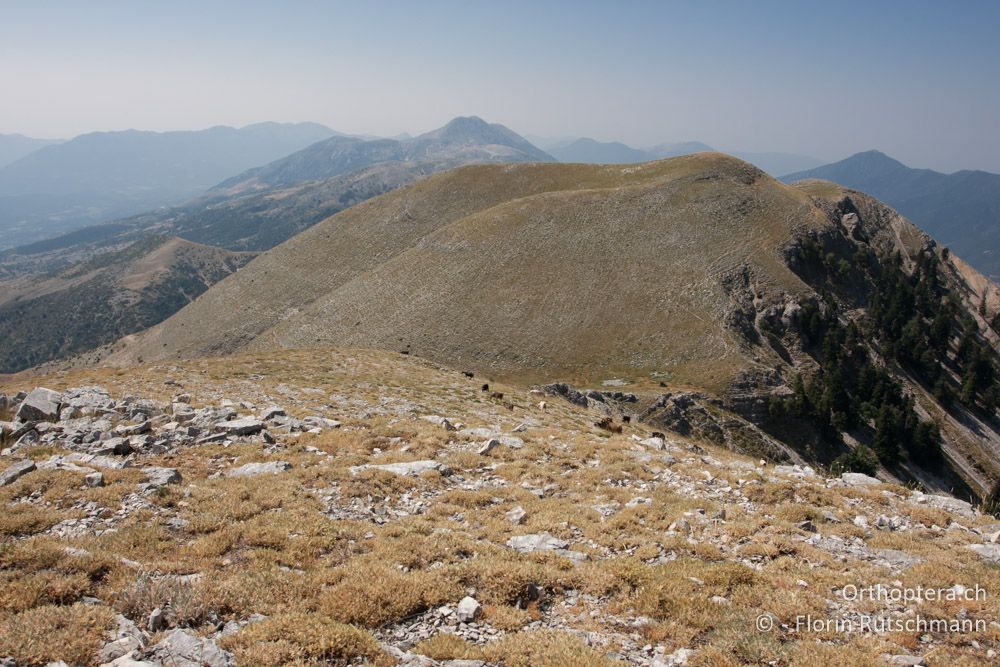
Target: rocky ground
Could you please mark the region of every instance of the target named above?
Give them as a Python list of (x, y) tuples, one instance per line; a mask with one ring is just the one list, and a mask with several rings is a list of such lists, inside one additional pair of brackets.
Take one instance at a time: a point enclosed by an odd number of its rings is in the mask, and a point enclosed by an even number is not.
[[(807, 467), (749, 459), (708, 442), (656, 434), (638, 423), (596, 426), (603, 414), (527, 388), (494, 385), (399, 355), (365, 351), (286, 351), (254, 356), (109, 370), (90, 370), (0, 381), (3, 446), (0, 471), (0, 665), (231, 665), (326, 664), (484, 665), (992, 664), (1000, 661), (1000, 522), (951, 497), (925, 494), (860, 475), (828, 477)], [(933, 589), (937, 595), (920, 603), (857, 593), (878, 586), (897, 592)], [(863, 619), (881, 619), (893, 627), (864, 626)]]

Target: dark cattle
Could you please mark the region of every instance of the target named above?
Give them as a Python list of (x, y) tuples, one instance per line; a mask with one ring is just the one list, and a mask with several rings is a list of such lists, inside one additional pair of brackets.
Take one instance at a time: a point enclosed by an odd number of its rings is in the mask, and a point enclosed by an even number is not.
[(629, 424), (631, 420), (631, 416), (627, 415), (623, 415), (622, 418), (622, 422), (625, 424)]
[(508, 401), (503, 401), (502, 405), (509, 410), (512, 411), (514, 410), (514, 406), (512, 402)]
[(622, 426), (614, 423), (612, 418), (608, 417), (604, 417), (599, 421), (595, 423), (597, 427), (612, 433), (622, 433)]
[(658, 438), (665, 439), (665, 437), (664, 433), (657, 431), (652, 432), (652, 437)]
[(467, 371), (463, 371), (463, 375), (466, 377), (471, 379), (474, 378), (474, 373), (472, 372)]
[(485, 392), (489, 391), (490, 388), (488, 383), (484, 383), (481, 388), (481, 391)]
[(490, 398), (498, 400), (502, 400), (504, 398), (504, 394), (501, 392), (494, 392), (496, 391), (490, 393)]

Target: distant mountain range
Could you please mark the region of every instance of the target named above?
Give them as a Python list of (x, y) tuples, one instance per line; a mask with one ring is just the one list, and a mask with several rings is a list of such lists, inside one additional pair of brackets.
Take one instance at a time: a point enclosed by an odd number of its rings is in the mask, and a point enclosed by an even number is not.
[[(220, 254), (211, 256), (216, 267), (231, 267), (239, 259), (224, 251), (262, 251), (273, 247), (335, 213), (436, 172), (474, 163), (553, 161), (551, 157), (501, 125), (489, 124), (478, 118), (457, 118), (438, 130), (404, 141), (384, 139), (368, 140), (335, 135), (271, 163), (234, 176), (186, 205), (147, 213), (106, 224), (87, 227), (0, 253), (0, 290), (19, 298), (0, 310), (0, 370), (15, 370), (69, 354), (79, 353), (137, 329), (137, 322), (149, 327), (169, 315), (230, 271), (220, 269), (197, 272), (198, 282), (190, 287), (180, 282), (177, 271), (170, 272), (171, 279), (163, 281), (150, 304), (149, 298), (134, 298), (117, 285), (123, 281), (116, 272), (79, 285), (77, 277), (93, 275), (93, 264), (142, 266), (148, 254), (163, 255), (159, 245), (146, 250), (145, 237), (183, 237), (184, 243), (216, 245)], [(65, 317), (74, 323), (73, 346), (63, 344), (62, 331), (33, 327), (46, 316)], [(96, 305), (103, 294), (117, 307), (113, 316)], [(46, 286), (44, 294), (24, 291), (24, 286), (40, 281)], [(174, 300), (160, 298), (162, 290), (183, 288)], [(95, 335), (103, 330), (115, 333), (111, 338)], [(81, 302), (92, 306), (81, 310)]]
[(0, 248), (23, 244), (88, 224), (179, 202), (197, 195), (227, 177), (251, 167), (266, 163), (336, 134), (333, 130), (318, 124), (262, 123), (241, 128), (215, 127), (207, 130), (157, 133), (131, 130), (85, 134), (68, 141), (35, 150), (0, 169)]
[(965, 170), (946, 174), (927, 169), (913, 169), (878, 151), (873, 150), (854, 155), (842, 161), (812, 169), (789, 174), (782, 178), (787, 182), (808, 179), (824, 179), (870, 194), (888, 203), (917, 224), (941, 243), (948, 246), (978, 269), (995, 280), (1000, 278), (1000, 175), (982, 171)]
[[(581, 138), (571, 141), (562, 140), (547, 147), (548, 152), (561, 162), (603, 164), (626, 163), (635, 163), (703, 152), (717, 151), (705, 143), (695, 141), (676, 143), (666, 143), (644, 149), (634, 148), (620, 142), (602, 142), (587, 138)], [(759, 152), (725, 151), (755, 165), (772, 175), (776, 176), (796, 170), (808, 169), (821, 165), (823, 161), (807, 156), (775, 152)]]
[(44, 147), (61, 143), (64, 140), (39, 139), (17, 134), (0, 134), (0, 169)]
[(366, 140), (342, 136), (331, 137), (258, 168), (251, 169), (229, 179), (183, 205), (142, 214), (101, 225), (91, 226), (0, 253), (0, 277), (50, 270), (89, 256), (97, 249), (123, 246), (151, 233), (180, 236), (189, 240), (242, 251), (266, 250), (338, 211), (432, 173), (466, 164), (500, 162), (555, 161), (551, 157), (505, 127), (473, 117), (461, 117), (432, 132), (402, 141), (389, 139)]

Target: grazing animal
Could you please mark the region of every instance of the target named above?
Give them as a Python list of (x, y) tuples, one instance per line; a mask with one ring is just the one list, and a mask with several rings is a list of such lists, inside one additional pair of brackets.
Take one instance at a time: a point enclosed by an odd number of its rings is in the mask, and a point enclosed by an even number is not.
[(484, 383), (481, 388), (482, 393), (483, 392), (485, 392), (489, 391), (490, 388), (488, 383)]
[(622, 418), (622, 422), (625, 424), (629, 424), (631, 420), (631, 416), (629, 415), (623, 415)]
[(474, 373), (469, 371), (463, 371), (463, 375), (466, 377), (471, 379), (474, 378)]
[(514, 405), (512, 402), (508, 401), (503, 401), (502, 405), (509, 410), (512, 411), (514, 410)]
[(652, 437), (656, 438), (665, 439), (665, 437), (664, 433), (657, 431), (652, 432)]
[(605, 417), (595, 423), (597, 427), (612, 433), (622, 433), (622, 426), (614, 423), (612, 417)]
[(495, 391), (490, 393), (490, 398), (498, 400), (502, 400), (504, 398), (504, 394), (501, 392), (497, 392)]

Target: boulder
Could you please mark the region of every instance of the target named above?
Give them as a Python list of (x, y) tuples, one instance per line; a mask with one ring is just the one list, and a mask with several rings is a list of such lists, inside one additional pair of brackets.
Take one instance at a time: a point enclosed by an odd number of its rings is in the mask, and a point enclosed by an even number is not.
[(475, 599), (470, 596), (466, 596), (459, 603), (456, 609), (456, 614), (459, 621), (465, 623), (469, 623), (475, 621), (482, 613), (482, 605)]
[(24, 475), (35, 470), (36, 466), (34, 462), (30, 460), (20, 460), (7, 467), (0, 475), (0, 487), (6, 486), (11, 484)]
[(547, 532), (511, 537), (506, 544), (510, 547), (521, 553), (531, 553), (539, 551), (551, 551), (564, 549), (569, 545), (566, 541), (555, 537)]
[(268, 462), (251, 463), (229, 470), (226, 474), (227, 477), (247, 477), (264, 475), (269, 474), (276, 474), (290, 469), (292, 466), (288, 461), (272, 461)]
[(856, 487), (873, 486), (882, 484), (883, 482), (876, 478), (861, 473), (847, 472), (841, 475), (842, 481), (848, 486)]
[(146, 477), (147, 481), (146, 486), (147, 489), (157, 489), (167, 485), (179, 483), (182, 479), (180, 474), (175, 468), (155, 467), (142, 468), (142, 471)]
[(86, 475), (84, 479), (85, 485), (90, 488), (98, 488), (104, 486), (104, 477), (102, 472), (94, 472)]
[(234, 655), (222, 649), (212, 639), (200, 637), (186, 630), (178, 629), (169, 633), (158, 643), (150, 649), (145, 657), (152, 662), (175, 667), (235, 667), (236, 662)]
[(505, 513), (506, 518), (512, 523), (516, 525), (520, 525), (524, 522), (527, 512), (520, 506), (518, 506)]
[(258, 433), (264, 429), (264, 423), (256, 418), (250, 417), (244, 417), (242, 418), (219, 422), (215, 424), (216, 429), (224, 432), (230, 435), (241, 436), (252, 435)]
[(61, 400), (61, 395), (57, 392), (44, 388), (34, 388), (27, 396), (21, 404), (17, 412), (16, 417), (20, 422), (39, 421), (55, 422), (59, 420)]
[(369, 464), (352, 467), (350, 470), (353, 475), (368, 469), (383, 470), (394, 474), (401, 475), (416, 476), (428, 471), (435, 470), (445, 474), (450, 472), (444, 465), (436, 461), (430, 460), (415, 461), (389, 464)]
[(1000, 544), (988, 543), (990, 544), (976, 544), (968, 545), (968, 548), (975, 552), (985, 561), (996, 564), (1000, 564)]

